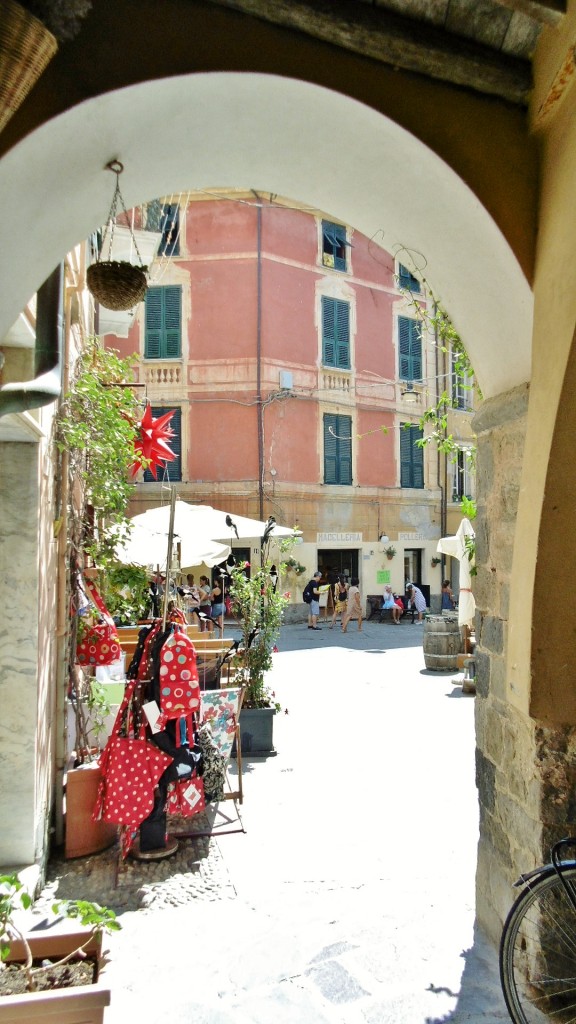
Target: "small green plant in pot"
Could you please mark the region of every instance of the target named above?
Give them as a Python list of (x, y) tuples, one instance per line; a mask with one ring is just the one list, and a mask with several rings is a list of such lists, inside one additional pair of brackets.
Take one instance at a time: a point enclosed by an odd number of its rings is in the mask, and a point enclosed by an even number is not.
[(280, 708), (271, 690), (265, 683), (265, 675), (271, 669), (274, 646), (280, 630), (284, 608), (289, 598), (275, 589), (275, 583), (270, 574), (271, 565), (266, 564), (255, 570), (247, 563), (231, 568), (230, 596), (233, 614), (241, 626), (242, 636), (239, 652), (241, 682), (246, 687), (243, 708)]
[(73, 936), (72, 946), (54, 960), (52, 956), (36, 965), (33, 949), (37, 936), (27, 937), (16, 921), (19, 912), (29, 910), (33, 901), (16, 874), (0, 876), (0, 995), (9, 996), (57, 988), (68, 988), (90, 984), (93, 979), (93, 970), (85, 963), (88, 956), (98, 958), (103, 934), (120, 930), (121, 926), (113, 910), (88, 901), (76, 900), (55, 902), (52, 907), (54, 913), (80, 925), (86, 930)]

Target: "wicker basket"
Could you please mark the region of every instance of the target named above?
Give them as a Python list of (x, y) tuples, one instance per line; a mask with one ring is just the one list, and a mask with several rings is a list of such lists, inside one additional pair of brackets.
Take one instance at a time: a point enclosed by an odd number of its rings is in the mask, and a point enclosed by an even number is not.
[(13, 0), (0, 0), (0, 132), (19, 107), (58, 49), (57, 40), (44, 26), (39, 20)]
[(97, 301), (105, 308), (118, 311), (130, 309), (143, 299), (147, 290), (146, 267), (138, 267), (128, 262), (110, 261), (103, 261), (92, 264), (87, 270), (87, 287)]

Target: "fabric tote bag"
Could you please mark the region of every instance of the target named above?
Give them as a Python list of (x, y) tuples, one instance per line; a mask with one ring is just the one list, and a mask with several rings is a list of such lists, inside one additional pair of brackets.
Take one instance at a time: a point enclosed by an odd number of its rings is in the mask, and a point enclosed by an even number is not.
[[(113, 730), (100, 759), (102, 777), (93, 814), (93, 820), (101, 820), (136, 827), (151, 813), (154, 803), (154, 792), (162, 774), (174, 759), (146, 739), (144, 723), (140, 726), (139, 735), (130, 735), (133, 719), (131, 708), (136, 684), (135, 680), (128, 688), (117, 715)], [(119, 735), (122, 724), (127, 731), (128, 735)]]
[(77, 646), (76, 653), (76, 662), (81, 665), (109, 665), (119, 660), (122, 655), (119, 636), (113, 619), (109, 613), (93, 581), (85, 579), (85, 587), (90, 599), (100, 612), (101, 622), (94, 624), (88, 631)]

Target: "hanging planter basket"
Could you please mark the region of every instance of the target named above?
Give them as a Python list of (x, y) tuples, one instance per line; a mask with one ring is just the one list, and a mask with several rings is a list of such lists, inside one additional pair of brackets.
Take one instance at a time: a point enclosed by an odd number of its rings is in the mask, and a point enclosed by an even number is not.
[[(119, 176), (124, 169), (121, 162), (115, 160), (108, 163), (107, 168), (116, 174), (116, 185), (98, 260), (87, 269), (87, 287), (96, 300), (105, 308), (117, 311), (129, 310), (145, 298), (147, 287), (147, 267), (143, 265), (134, 234), (130, 227), (130, 234), (139, 265), (133, 264), (127, 261), (117, 261), (111, 259), (115, 225), (119, 201), (129, 226), (129, 219), (119, 185)], [(108, 259), (101, 258), (105, 252), (107, 236), (110, 230), (107, 248)]]
[(20, 106), (58, 49), (57, 40), (47, 28), (35, 17), (13, 0), (0, 0), (0, 132)]
[(87, 272), (87, 287), (97, 301), (106, 308), (117, 311), (130, 309), (144, 299), (147, 288), (146, 269), (124, 261), (100, 261), (88, 267)]

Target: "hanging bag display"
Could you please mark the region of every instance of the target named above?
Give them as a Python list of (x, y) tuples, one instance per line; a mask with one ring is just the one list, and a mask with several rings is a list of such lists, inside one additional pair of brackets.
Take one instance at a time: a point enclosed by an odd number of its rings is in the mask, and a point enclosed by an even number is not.
[(103, 601), (93, 580), (85, 579), (85, 588), (92, 603), (97, 607), (102, 621), (91, 626), (76, 647), (76, 660), (78, 664), (86, 666), (92, 665), (97, 666), (109, 665), (119, 660), (122, 655), (119, 637), (116, 626)]
[[(152, 811), (154, 804), (154, 791), (162, 775), (174, 759), (147, 740), (143, 715), (136, 716), (133, 703), (137, 684), (133, 681), (129, 684), (115, 721), (112, 733), (99, 761), (102, 775), (92, 820), (102, 820), (128, 826), (137, 827)], [(135, 723), (137, 716), (140, 720), (137, 727)]]

